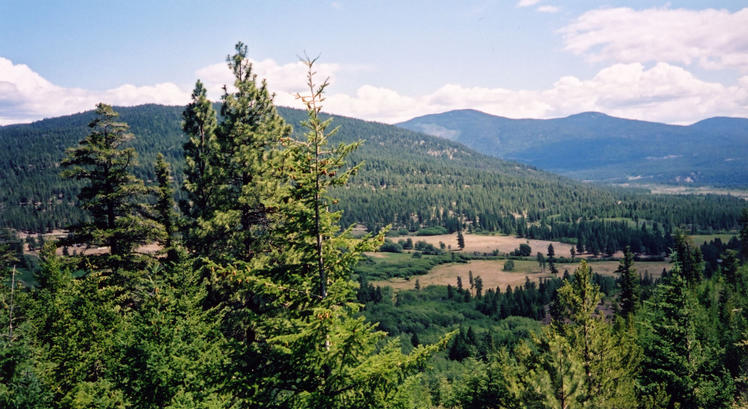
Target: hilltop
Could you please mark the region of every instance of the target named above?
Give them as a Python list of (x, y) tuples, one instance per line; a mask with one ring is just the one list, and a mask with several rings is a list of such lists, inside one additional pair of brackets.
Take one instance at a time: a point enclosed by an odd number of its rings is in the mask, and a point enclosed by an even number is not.
[(421, 116), (396, 125), (404, 128), (446, 138), (492, 156), (520, 162), (576, 179), (612, 183), (633, 182), (725, 186), (748, 186), (748, 119), (719, 117), (707, 119), (688, 126), (682, 126), (619, 118), (596, 112), (587, 112), (556, 119), (512, 119), (496, 116), (473, 110), (457, 110), (437, 114)]

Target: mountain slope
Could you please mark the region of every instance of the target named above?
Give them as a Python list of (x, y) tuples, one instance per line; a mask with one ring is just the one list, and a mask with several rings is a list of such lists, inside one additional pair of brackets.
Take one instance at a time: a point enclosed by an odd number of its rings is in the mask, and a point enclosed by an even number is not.
[(748, 186), (748, 119), (736, 118), (711, 118), (689, 126), (679, 126), (611, 117), (601, 113), (587, 112), (563, 118), (545, 120), (504, 118), (472, 110), (459, 110), (413, 118), (397, 125), (404, 128), (447, 138), (493, 156), (527, 163), (552, 172), (579, 179), (607, 182), (639, 181), (643, 182), (705, 184), (724, 186)]
[[(630, 217), (635, 210), (641, 218), (666, 220), (675, 225), (692, 221), (691, 215), (694, 208), (702, 209), (698, 223), (716, 228), (734, 226), (742, 202), (729, 198), (691, 198), (675, 197), (659, 198), (638, 193), (611, 191), (584, 184), (530, 167), (480, 154), (457, 143), (388, 125), (335, 116), (333, 123), (341, 128), (332, 143), (364, 140), (363, 145), (349, 157), (351, 163), (365, 162), (360, 172), (349, 185), (336, 191), (345, 224), (363, 223), (372, 229), (391, 223), (413, 229), (426, 225), (443, 225), (455, 230), (459, 219), (483, 230), (513, 232), (526, 227), (526, 223), (549, 219), (569, 221), (579, 218)], [(87, 124), (94, 115), (90, 112), (44, 120), (31, 124), (0, 127), (0, 179), (4, 185), (0, 192), (0, 226), (36, 231), (65, 227), (85, 216), (75, 202), (79, 184), (59, 178), (59, 163), (65, 148), (76, 144), (87, 132)], [(157, 152), (162, 152), (173, 165), (177, 185), (181, 180), (183, 134), (180, 127), (182, 107), (145, 105), (117, 109), (135, 135), (132, 145), (141, 155), (135, 172), (147, 181), (153, 179), (153, 164)], [(298, 133), (300, 123), (307, 115), (302, 111), (280, 107), (280, 112)]]

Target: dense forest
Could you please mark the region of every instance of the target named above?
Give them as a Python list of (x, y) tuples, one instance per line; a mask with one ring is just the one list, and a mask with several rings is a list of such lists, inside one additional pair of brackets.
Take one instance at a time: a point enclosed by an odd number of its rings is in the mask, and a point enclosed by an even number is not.
[[(425, 226), (442, 226), (453, 232), (462, 228), (477, 231), (499, 232), (532, 238), (563, 239), (600, 252), (623, 250), (628, 244), (637, 252), (660, 254), (671, 244), (666, 238), (678, 227), (690, 233), (735, 230), (744, 200), (727, 196), (665, 196), (627, 189), (615, 189), (579, 183), (523, 165), (486, 156), (449, 141), (383, 124), (333, 116), (338, 132), (330, 138), (333, 144), (365, 141), (349, 157), (349, 164), (361, 164), (361, 171), (344, 187), (332, 188), (339, 201), (333, 206), (343, 212), (342, 225), (361, 223), (374, 232), (389, 224), (414, 231)], [(87, 133), (86, 126), (94, 117), (93, 111), (24, 125), (0, 126), (0, 175), (5, 187), (0, 193), (0, 226), (38, 233), (66, 227), (87, 217), (77, 198), (81, 182), (61, 178), (59, 165), (66, 147), (73, 145)], [(174, 170), (175, 183), (181, 184), (184, 165), (181, 107), (145, 105), (137, 107), (116, 109), (136, 137), (125, 143), (139, 154), (139, 160), (132, 170), (136, 176), (152, 184), (157, 172), (152, 165), (160, 152)], [(291, 137), (301, 139), (305, 112), (279, 107), (278, 111), (292, 129)], [(184, 200), (184, 193), (177, 189), (177, 200)]]
[[(143, 152), (142, 134), (130, 133), (136, 122), (101, 103), (93, 113), (65, 118), (85, 121), (88, 129), (58, 157), (51, 151), (37, 152), (48, 168), (32, 170), (17, 150), (12, 190), (4, 196), (6, 223), (23, 223), (23, 216), (48, 211), (51, 217), (32, 219), (28, 227), (67, 227), (69, 235), (40, 244), (38, 267), (23, 259), (22, 244), (9, 229), (0, 236), (0, 329), (0, 407), (17, 408), (621, 408), (729, 408), (747, 404), (748, 388), (748, 209), (737, 199), (713, 197), (662, 197), (600, 189), (486, 157), (439, 140), (371, 123), (349, 126), (354, 120), (321, 115), (327, 82), (315, 83), (310, 59), (305, 112), (276, 110), (266, 84), (256, 79), (242, 43), (227, 59), (236, 90), (225, 93), (217, 111), (198, 80), (190, 103), (162, 126), (182, 122), (179, 138), (159, 146), (164, 154)], [(405, 230), (440, 225), (445, 231), (498, 230), (527, 236), (574, 239), (581, 248), (606, 245), (600, 251), (627, 246), (615, 278), (598, 276), (584, 259), (576, 270), (513, 288), (484, 288), (480, 276), (450, 284), (397, 292), (370, 284), (366, 272), (356, 267), (364, 254), (383, 246), (387, 222)], [(636, 271), (634, 251), (669, 252), (671, 268), (655, 280)], [(738, 239), (693, 246), (683, 229), (739, 229)], [(422, 245), (412, 256), (431, 253), (447, 262), (461, 262), (470, 256)], [(375, 234), (355, 238), (348, 224), (364, 222)], [(40, 185), (22, 188), (32, 173)], [(82, 249), (74, 254), (57, 254), (60, 248)], [(32, 280), (20, 280), (18, 275), (32, 270)], [(144, 252), (141, 246), (155, 243), (159, 249)], [(64, 213), (73, 205), (80, 213)]]

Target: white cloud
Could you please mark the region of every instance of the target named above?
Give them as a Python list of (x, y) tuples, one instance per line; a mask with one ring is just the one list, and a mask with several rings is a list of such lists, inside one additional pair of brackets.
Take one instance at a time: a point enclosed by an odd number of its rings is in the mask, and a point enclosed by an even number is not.
[(102, 91), (93, 91), (76, 88), (65, 88), (53, 84), (23, 64), (14, 64), (10, 60), (0, 57), (0, 125), (12, 123), (27, 122), (43, 118), (68, 114), (93, 109), (99, 101), (114, 105), (134, 105), (146, 103), (155, 103), (172, 105), (187, 103), (190, 94), (172, 83), (163, 83), (150, 86), (137, 86), (126, 84), (113, 89)]
[(726, 10), (647, 9), (638, 11), (628, 8), (610, 8), (586, 12), (561, 30), (565, 41), (565, 49), (577, 55), (584, 55), (595, 61), (636, 62), (667, 62), (687, 65), (697, 64), (706, 69), (736, 68), (748, 72), (748, 7), (733, 13)]
[[(587, 111), (598, 111), (621, 117), (672, 123), (689, 123), (716, 115), (748, 117), (748, 75), (739, 78), (735, 85), (727, 85), (701, 80), (685, 69), (668, 63), (659, 63), (648, 68), (641, 63), (613, 64), (601, 70), (593, 78), (583, 79), (572, 76), (563, 76), (546, 90), (523, 90), (499, 88), (467, 87), (457, 84), (446, 84), (430, 93), (419, 95), (404, 95), (393, 89), (363, 84), (354, 94), (336, 93), (334, 86), (330, 88), (324, 106), (325, 111), (353, 117), (391, 123), (402, 121), (423, 114), (470, 108), (512, 118), (551, 118)], [(25, 65), (15, 65), (7, 59), (0, 58), (0, 124), (16, 123), (88, 110), (101, 101), (117, 105), (132, 105), (145, 103), (182, 104), (188, 102), (189, 92), (171, 83), (142, 86), (125, 85), (105, 91), (92, 91), (76, 88), (65, 88), (54, 85)], [(300, 108), (300, 102), (293, 96), (298, 92), (306, 93), (305, 68), (301, 63), (279, 64), (272, 60), (264, 60), (253, 63), (259, 78), (267, 78), (269, 89), (276, 93), (275, 103)], [(207, 85), (211, 99), (218, 99), (222, 85), (233, 80), (226, 66), (223, 62), (197, 70), (197, 76)], [(319, 80), (328, 76), (332, 78), (347, 67), (337, 64), (320, 64), (317, 68)]]
[(549, 13), (555, 13), (559, 11), (559, 7), (555, 6), (547, 5), (544, 5), (540, 6), (536, 9), (538, 12)]
[(700, 80), (683, 68), (664, 63), (658, 64), (648, 69), (638, 63), (626, 64), (616, 64), (603, 69), (590, 79), (584, 80), (571, 76), (562, 77), (549, 89), (536, 91), (495, 88), (466, 87), (456, 84), (447, 84), (429, 94), (414, 97), (402, 95), (391, 89), (362, 86), (355, 96), (337, 94), (329, 97), (325, 107), (327, 111), (350, 116), (392, 123), (406, 120), (415, 116), (455, 109), (471, 108), (497, 115), (515, 118), (548, 118), (564, 116), (585, 111), (597, 111), (616, 116), (662, 122), (683, 124), (718, 115), (735, 116), (748, 116), (748, 76), (741, 78), (737, 85), (729, 86)]
[(521, 0), (517, 3), (517, 7), (525, 7), (532, 6), (540, 2), (540, 0)]

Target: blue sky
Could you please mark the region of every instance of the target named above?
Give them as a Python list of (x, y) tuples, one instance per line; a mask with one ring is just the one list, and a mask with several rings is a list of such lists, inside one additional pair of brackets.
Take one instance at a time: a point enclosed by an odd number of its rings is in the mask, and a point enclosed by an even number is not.
[(675, 123), (690, 123), (715, 115), (748, 116), (748, 10), (741, 1), (682, 1), (663, 3), (636, 1), (555, 1), (549, 0), (445, 1), (154, 1), (83, 1), (0, 1), (0, 124), (23, 122), (91, 109), (98, 100), (122, 106), (149, 102), (184, 104), (198, 76), (210, 87), (212, 98), (219, 98), (221, 84), (231, 81), (223, 61), (238, 40), (246, 43), (259, 75), (267, 77), (279, 104), (295, 106), (294, 93), (302, 90), (304, 79), (297, 55), (321, 55), (319, 71), (332, 79), (326, 109), (332, 112), (391, 123), (419, 115), (459, 108), (473, 108), (508, 117), (552, 118), (592, 110), (624, 117)]

